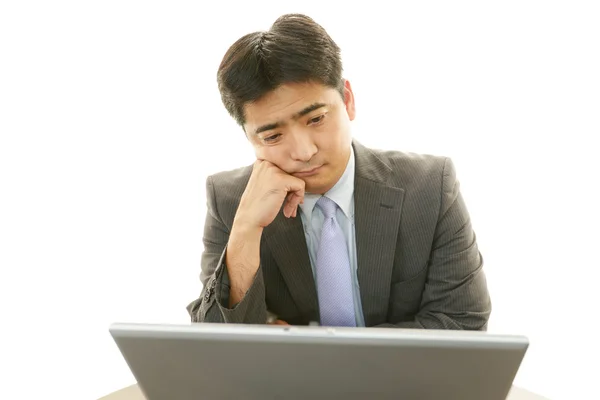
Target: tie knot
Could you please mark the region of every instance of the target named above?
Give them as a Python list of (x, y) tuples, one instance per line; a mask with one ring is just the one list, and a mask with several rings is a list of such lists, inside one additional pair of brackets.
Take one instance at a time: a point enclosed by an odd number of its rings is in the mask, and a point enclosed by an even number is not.
[(324, 196), (323, 196), (317, 201), (316, 205), (320, 208), (324, 215), (326, 219), (330, 218), (335, 217), (335, 213), (338, 207), (336, 203), (332, 200)]

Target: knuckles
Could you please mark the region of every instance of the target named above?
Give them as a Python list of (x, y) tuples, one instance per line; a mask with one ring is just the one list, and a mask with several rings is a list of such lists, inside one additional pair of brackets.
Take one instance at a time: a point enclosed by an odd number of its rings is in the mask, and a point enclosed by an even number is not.
[(254, 165), (251, 179), (261, 186), (263, 185), (273, 187), (284, 188), (292, 186), (301, 186), (304, 190), (305, 184), (303, 180), (288, 174), (272, 163), (265, 160), (257, 160)]

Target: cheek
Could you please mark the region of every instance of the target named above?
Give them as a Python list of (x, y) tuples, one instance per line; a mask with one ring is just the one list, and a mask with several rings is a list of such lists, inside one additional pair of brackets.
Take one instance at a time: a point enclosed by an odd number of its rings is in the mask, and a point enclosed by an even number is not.
[(287, 164), (287, 160), (284, 149), (280, 146), (276, 146), (272, 147), (255, 147), (255, 155), (257, 159), (268, 161), (274, 164), (280, 168), (286, 171)]
[(254, 153), (257, 159), (268, 160), (266, 161), (271, 161), (273, 157), (276, 152), (275, 152), (273, 147), (263, 146), (259, 143), (253, 143), (253, 145)]
[(340, 149), (346, 146), (348, 142), (347, 136), (342, 129), (341, 131), (339, 126), (337, 126), (320, 135), (319, 134), (318, 144), (318, 148), (329, 153), (338, 153)]

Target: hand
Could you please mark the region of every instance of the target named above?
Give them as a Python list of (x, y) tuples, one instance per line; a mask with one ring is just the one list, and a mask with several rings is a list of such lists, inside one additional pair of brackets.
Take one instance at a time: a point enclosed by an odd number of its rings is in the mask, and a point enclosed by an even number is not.
[(263, 228), (269, 225), (274, 220), (285, 200), (283, 213), (288, 218), (297, 216), (297, 207), (304, 201), (305, 187), (305, 182), (285, 172), (269, 161), (257, 160), (254, 164), (251, 176), (241, 199), (234, 223), (240, 224), (252, 228)]
[(270, 325), (289, 325), (288, 323), (282, 320), (277, 319), (277, 320), (267, 323)]

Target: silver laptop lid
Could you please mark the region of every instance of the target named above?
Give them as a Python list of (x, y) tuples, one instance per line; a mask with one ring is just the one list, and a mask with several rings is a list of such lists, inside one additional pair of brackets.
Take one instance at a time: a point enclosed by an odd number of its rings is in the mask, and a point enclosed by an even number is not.
[(251, 399), (366, 399), (423, 399), (498, 400), (506, 398), (528, 346), (528, 338), (518, 335), (502, 335), (483, 332), (395, 329), (391, 328), (329, 328), (323, 327), (213, 324), (167, 325), (118, 323), (111, 326), (109, 330), (148, 400), (228, 399), (233, 398)]

